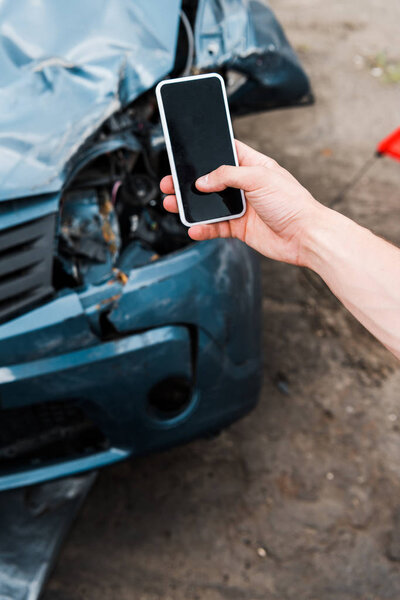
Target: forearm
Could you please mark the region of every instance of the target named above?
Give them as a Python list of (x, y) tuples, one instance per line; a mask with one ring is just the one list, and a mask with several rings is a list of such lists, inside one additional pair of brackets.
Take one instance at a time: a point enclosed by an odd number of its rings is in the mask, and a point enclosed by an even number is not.
[(318, 221), (308, 228), (303, 241), (303, 264), (318, 273), (334, 293), (355, 317), (394, 354), (400, 359), (400, 250), (339, 213), (323, 207), (318, 215)]

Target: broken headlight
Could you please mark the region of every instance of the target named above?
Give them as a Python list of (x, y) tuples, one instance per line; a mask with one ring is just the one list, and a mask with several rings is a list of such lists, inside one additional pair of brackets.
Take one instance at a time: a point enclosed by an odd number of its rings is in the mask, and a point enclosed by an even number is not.
[(119, 222), (109, 194), (105, 191), (99, 192), (95, 189), (71, 191), (64, 196), (63, 200), (59, 244), (59, 251), (66, 271), (76, 282), (97, 283), (109, 276), (120, 252), (121, 240)]
[(100, 156), (82, 169), (71, 183), (62, 198), (56, 278), (58, 287), (100, 283), (112, 275), (113, 269), (117, 268), (125, 272), (143, 265), (190, 243), (186, 229), (180, 222), (177, 216), (166, 212), (162, 205), (162, 195), (159, 188), (159, 181), (168, 170), (164, 146), (157, 143), (152, 152), (135, 152), (123, 149)]

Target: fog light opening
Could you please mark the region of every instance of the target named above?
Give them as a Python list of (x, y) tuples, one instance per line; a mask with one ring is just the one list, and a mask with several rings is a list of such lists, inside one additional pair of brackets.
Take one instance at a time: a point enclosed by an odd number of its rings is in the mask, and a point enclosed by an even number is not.
[(148, 408), (149, 412), (152, 417), (162, 421), (167, 421), (175, 418), (182, 414), (186, 410), (190, 403), (192, 392), (191, 383), (187, 378), (181, 377), (171, 377), (158, 382), (150, 391), (148, 397)]

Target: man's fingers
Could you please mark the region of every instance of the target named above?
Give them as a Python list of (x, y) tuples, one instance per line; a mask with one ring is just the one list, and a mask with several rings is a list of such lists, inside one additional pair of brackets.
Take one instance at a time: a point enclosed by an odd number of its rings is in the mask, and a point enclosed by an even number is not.
[(160, 183), (160, 187), (161, 191), (165, 194), (173, 194), (175, 193), (173, 181), (171, 175), (168, 175), (163, 178)]
[(188, 233), (191, 238), (196, 241), (200, 241), (207, 240), (219, 237), (218, 229), (216, 225), (196, 225), (189, 228)]
[[(273, 159), (251, 148), (242, 142), (235, 140), (236, 147), (239, 163), (243, 167), (265, 167), (274, 171), (285, 172), (285, 170)], [(171, 174), (163, 178), (160, 183), (160, 189), (164, 194), (173, 195), (175, 192)], [(250, 191), (246, 187), (240, 186), (236, 186), (232, 183), (225, 186), (240, 187), (246, 191)], [(202, 191), (206, 191), (202, 186), (201, 182), (198, 187)], [(216, 180), (212, 179), (213, 183)], [(225, 166), (221, 168), (225, 169)], [(225, 189), (223, 187), (219, 189)]]
[(223, 165), (214, 171), (196, 180), (196, 187), (201, 191), (205, 192), (222, 191), (228, 187), (232, 187), (248, 191), (252, 191), (264, 185), (268, 175), (267, 168), (260, 166), (242, 167), (238, 167), (227, 165)]
[(176, 213), (178, 213), (178, 207), (176, 197), (175, 195), (169, 195), (164, 198), (163, 203), (164, 208), (169, 212)]
[[(192, 226), (188, 231), (189, 236), (194, 240), (199, 241), (211, 239), (218, 237), (230, 237), (230, 230), (228, 222), (222, 222), (217, 224), (199, 225)], [(169, 195), (164, 198), (163, 205), (166, 210), (172, 213), (179, 213), (176, 196), (172, 195)]]

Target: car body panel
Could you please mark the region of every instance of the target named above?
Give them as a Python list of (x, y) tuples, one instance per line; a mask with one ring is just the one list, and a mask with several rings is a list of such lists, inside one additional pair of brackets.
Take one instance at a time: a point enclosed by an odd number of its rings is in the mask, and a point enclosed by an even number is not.
[[(0, 394), (3, 410), (22, 410), (39, 403), (71, 400), (80, 406), (107, 438), (109, 446), (108, 450), (93, 453), (93, 465), (106, 464), (125, 457), (161, 449), (222, 428), (249, 410), (256, 401), (261, 381), (260, 322), (260, 290), (257, 256), (243, 244), (235, 240), (216, 240), (186, 248), (145, 267), (132, 270), (125, 285), (117, 278), (98, 286), (89, 286), (80, 292), (66, 291), (52, 301), (0, 326)], [(149, 411), (149, 393), (159, 383), (178, 376), (192, 383), (190, 399), (186, 408), (175, 417), (160, 420)], [(92, 463), (87, 456), (60, 461), (56, 459), (38, 467), (29, 463), (11, 473), (0, 466), (0, 489), (42, 480), (47, 466), (49, 478), (89, 468)], [(98, 316), (105, 310), (116, 332), (113, 340), (102, 340)]]
[(40, 2), (4, 0), (0, 7), (0, 200), (59, 191), (73, 166), (77, 151), (108, 117), (150, 88), (170, 71), (174, 64), (181, 0), (169, 0), (161, 5), (159, 0), (114, 0), (111, 4), (106, 0), (70, 0), (68, 4), (46, 0)]
[(70, 475), (71, 473), (76, 474), (97, 469), (127, 459), (131, 455), (130, 451), (117, 448), (109, 448), (111, 449), (84, 457), (76, 459), (67, 460), (53, 464), (29, 469), (30, 470), (17, 471), (0, 475), (0, 492), (38, 484)]

